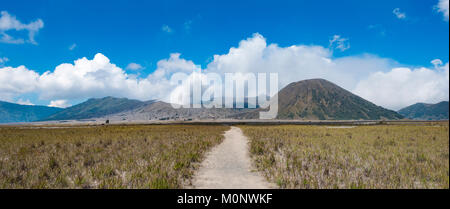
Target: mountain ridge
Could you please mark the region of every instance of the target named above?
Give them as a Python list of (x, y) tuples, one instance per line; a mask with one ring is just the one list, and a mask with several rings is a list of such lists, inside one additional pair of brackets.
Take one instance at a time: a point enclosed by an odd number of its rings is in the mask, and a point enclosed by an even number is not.
[(419, 120), (442, 120), (449, 119), (449, 102), (447, 101), (442, 101), (440, 102), (435, 104), (419, 103), (414, 104), (401, 109), (398, 112), (407, 118)]
[(146, 102), (124, 98), (118, 98), (110, 96), (100, 98), (91, 98), (84, 102), (67, 108), (55, 114), (51, 115), (43, 120), (62, 120), (85, 119), (94, 118), (112, 114), (125, 111), (136, 108), (142, 105), (146, 104)]
[(24, 122), (28, 122), (37, 121), (62, 110), (63, 108), (43, 106), (39, 105), (24, 105), (18, 104), (2, 101), (0, 101), (0, 123), (7, 123)]
[[(367, 120), (400, 119), (404, 117), (396, 112), (376, 105), (344, 89), (329, 81), (322, 79), (309, 79), (291, 83), (278, 92), (278, 115), (276, 119), (305, 120)], [(142, 101), (124, 98), (118, 98), (109, 96), (101, 98), (91, 98), (79, 104), (57, 111), (47, 117), (37, 119), (41, 121), (76, 120), (91, 119), (125, 121), (142, 120), (184, 120), (207, 119), (259, 119), (259, 111), (268, 111), (260, 108), (253, 109), (245, 108), (182, 108), (176, 109), (169, 103), (154, 100), (146, 101)]]

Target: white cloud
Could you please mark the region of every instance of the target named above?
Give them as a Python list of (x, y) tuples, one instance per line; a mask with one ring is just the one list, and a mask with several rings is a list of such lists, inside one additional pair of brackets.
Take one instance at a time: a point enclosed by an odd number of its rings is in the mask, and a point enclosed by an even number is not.
[(393, 14), (399, 19), (404, 19), (406, 18), (406, 14), (405, 13), (400, 11), (400, 8), (396, 8), (393, 10)]
[(169, 59), (159, 61), (155, 72), (144, 78), (139, 78), (133, 74), (128, 74), (123, 70), (110, 62), (107, 57), (99, 53), (91, 60), (84, 58), (78, 59), (72, 64), (65, 63), (57, 66), (54, 71), (48, 71), (40, 75), (34, 71), (21, 66), (17, 68), (8, 67), (0, 68), (0, 99), (9, 100), (26, 93), (37, 93), (40, 99), (47, 100), (60, 100), (83, 99), (92, 97), (115, 96), (144, 100), (153, 99), (164, 99), (173, 87), (168, 80), (170, 75), (176, 72), (192, 72), (192, 69), (199, 69), (194, 63), (180, 58), (180, 54), (171, 54)]
[[(114, 64), (105, 56), (99, 53), (91, 60), (84, 58), (78, 59), (72, 64), (66, 63), (58, 65), (54, 70), (39, 74), (22, 66), (15, 68), (8, 67), (0, 68), (0, 98), (14, 99), (26, 93), (35, 93), (43, 100), (79, 100), (94, 97), (112, 96), (143, 100), (156, 99), (169, 100), (168, 96), (175, 87), (169, 81), (171, 75), (178, 72), (182, 72), (192, 76), (192, 71), (215, 72), (221, 74), (228, 72), (255, 73), (278, 73), (280, 89), (290, 83), (306, 79), (319, 78), (324, 78), (377, 104), (389, 108), (397, 108), (416, 102), (432, 102), (448, 97), (448, 84), (443, 86), (442, 78), (448, 82), (448, 65), (444, 66), (433, 60), (438, 69), (433, 70), (421, 68), (407, 70), (395, 67), (399, 64), (392, 60), (368, 54), (335, 58), (331, 49), (315, 45), (296, 45), (281, 47), (276, 44), (267, 44), (266, 40), (260, 33), (241, 41), (237, 47), (231, 47), (227, 54), (215, 55), (212, 61), (203, 69), (191, 61), (182, 59), (180, 53), (172, 53), (168, 59), (159, 60), (155, 71), (144, 78), (128, 73)], [(407, 76), (407, 81), (398, 83), (398, 75)]]
[[(38, 44), (37, 43), (34, 38), (36, 34), (40, 29), (44, 27), (44, 22), (40, 19), (38, 19), (34, 21), (27, 24), (24, 24), (17, 20), (15, 16), (10, 15), (7, 11), (1, 11), (0, 14), (0, 42), (7, 43), (17, 44), (21, 44), (27, 42), (34, 44)], [(28, 40), (25, 41), (23, 38), (15, 38), (7, 34), (6, 32), (11, 30), (20, 31), (24, 30), (28, 31)]]
[(68, 102), (67, 100), (52, 100), (48, 106), (51, 107), (56, 107), (65, 108), (71, 106)]
[(72, 43), (74, 44), (70, 45), (68, 49), (71, 51), (75, 49), (77, 47), (76, 43)]
[(129, 63), (126, 67), (125, 69), (130, 70), (139, 70), (144, 69), (143, 66), (139, 65), (141, 64), (133, 63)]
[(329, 48), (331, 49), (335, 48), (341, 50), (339, 51), (344, 51), (350, 48), (350, 45), (347, 38), (341, 38), (341, 36), (339, 35), (334, 35), (332, 39), (329, 40)]
[(163, 31), (167, 33), (172, 33), (173, 31), (174, 30), (167, 25), (163, 25), (161, 29)]
[(449, 21), (449, 0), (439, 0), (438, 4), (434, 6), (437, 11), (442, 13), (444, 17), (444, 20)]
[(39, 77), (39, 84), (38, 88), (40, 92), (40, 98), (45, 99), (75, 99), (93, 97), (100, 97), (109, 95), (133, 98), (145, 99), (154, 94), (153, 91), (158, 88), (152, 88), (153, 85), (146, 79), (139, 79), (129, 75), (123, 70), (110, 62), (108, 58), (98, 52), (91, 61), (86, 58), (78, 59), (72, 64), (67, 63), (58, 65), (53, 72), (46, 72)]
[[(320, 46), (308, 45), (294, 45), (286, 47), (280, 47), (275, 44), (267, 45), (265, 38), (259, 34), (254, 34), (253, 37), (247, 39), (240, 42), (237, 48), (231, 48), (227, 54), (221, 55), (215, 55), (213, 61), (208, 65), (206, 70), (210, 72), (217, 72), (221, 73), (226, 72), (254, 72), (252, 73), (264, 72), (268, 73), (273, 72), (279, 72), (280, 88), (292, 82), (306, 79), (319, 78), (324, 78), (332, 81), (347, 88), (353, 88), (361, 74), (366, 74), (371, 71), (380, 70), (378, 66), (385, 67), (387, 60), (368, 55), (349, 57), (332, 60), (332, 50)], [(367, 69), (368, 72), (364, 72), (359, 69)]]
[(165, 59), (158, 61), (157, 65), (158, 67), (154, 74), (155, 75), (159, 75), (163, 72), (165, 75), (169, 75), (174, 73), (177, 72), (183, 72), (188, 73), (201, 68), (197, 65), (190, 61), (183, 59), (180, 58), (181, 54), (179, 53), (171, 53), (169, 59)]
[(418, 102), (435, 103), (445, 100), (449, 100), (449, 65), (448, 63), (444, 66), (440, 66), (434, 69), (430, 69), (422, 67), (413, 69), (409, 68), (395, 68), (388, 72), (377, 72), (372, 74), (367, 78), (359, 82), (354, 92), (362, 97), (379, 105), (397, 110), (407, 106)]
[(39, 74), (33, 71), (29, 70), (24, 66), (20, 66), (16, 68), (10, 67), (6, 67), (0, 68), (0, 99), (3, 100), (12, 101), (14, 97), (23, 94), (31, 92), (35, 90), (38, 83)]
[(20, 98), (20, 99), (15, 102), (15, 103), (23, 105), (35, 105), (29, 100), (30, 99), (24, 100)]

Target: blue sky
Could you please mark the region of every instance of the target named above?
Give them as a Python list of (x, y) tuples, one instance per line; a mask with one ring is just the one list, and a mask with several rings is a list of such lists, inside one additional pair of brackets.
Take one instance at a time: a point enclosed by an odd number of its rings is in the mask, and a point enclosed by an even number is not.
[[(136, 74), (143, 78), (153, 73), (157, 68), (158, 61), (168, 59), (171, 53), (181, 53), (181, 58), (190, 61), (205, 68), (214, 60), (213, 56), (227, 54), (231, 47), (237, 47), (240, 41), (252, 37), (256, 32), (264, 37), (268, 45), (274, 43), (281, 47), (288, 47), (294, 45), (317, 46), (332, 49), (332, 53), (329, 58), (336, 59), (369, 54), (376, 57), (388, 59), (393, 67), (408, 67), (412, 70), (421, 67), (432, 68), (431, 60), (440, 59), (443, 64), (448, 63), (449, 51), (449, 28), (448, 17), (438, 10), (438, 0), (422, 1), (409, 0), (385, 1), (220, 1), (41, 1), (16, 1), (2, 1), (0, 11), (5, 11), (23, 24), (27, 24), (40, 19), (44, 24), (34, 36), (35, 43), (27, 42), (28, 30), (9, 30), (4, 32), (13, 37), (25, 39), (23, 44), (0, 43), (0, 58), (7, 58), (7, 61), (0, 62), (0, 67), (17, 67), (22, 65), (40, 75), (46, 71), (54, 71), (55, 67), (63, 63), (71, 63), (83, 57), (93, 59), (95, 54), (100, 53), (129, 74)], [(50, 100), (66, 100), (71, 104), (84, 100), (83, 96), (75, 98), (53, 97), (45, 97), (34, 91), (7, 94), (0, 99), (13, 101), (28, 100), (34, 104), (48, 104)], [(344, 49), (330, 47), (330, 42), (337, 34), (343, 44), (349, 45)], [(144, 68), (137, 72), (125, 68), (129, 63), (136, 63)], [(348, 86), (354, 90), (358, 84)], [(393, 11), (397, 8), (400, 16)]]

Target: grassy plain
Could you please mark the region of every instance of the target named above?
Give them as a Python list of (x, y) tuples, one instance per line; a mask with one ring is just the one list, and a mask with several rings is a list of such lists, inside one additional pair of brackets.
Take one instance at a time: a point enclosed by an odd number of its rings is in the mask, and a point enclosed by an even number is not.
[(267, 179), (275, 183), (281, 188), (449, 188), (449, 127), (447, 123), (423, 125), (390, 125), (343, 127), (310, 126), (292, 125), (268, 126), (240, 126), (249, 138), (250, 142), (250, 151), (257, 168), (264, 173)]
[(179, 188), (191, 178), (195, 162), (201, 161), (205, 152), (215, 145), (221, 142), (223, 132), (230, 128), (225, 126), (179, 125), (110, 125), (106, 126), (30, 127), (0, 127), (0, 188)]

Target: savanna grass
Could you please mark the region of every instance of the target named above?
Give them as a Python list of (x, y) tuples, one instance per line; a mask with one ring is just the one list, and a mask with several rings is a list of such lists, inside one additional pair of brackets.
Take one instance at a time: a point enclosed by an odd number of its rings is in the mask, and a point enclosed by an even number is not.
[(437, 126), (393, 125), (371, 126), (360, 126), (352, 128), (333, 128), (322, 126), (307, 126), (293, 125), (271, 126), (241, 126), (250, 141), (250, 152), (258, 170), (262, 171), (269, 180), (275, 183), (281, 188), (399, 188), (449, 188), (449, 127), (447, 122)]
[(192, 177), (193, 170), (209, 148), (221, 142), (223, 138), (222, 133), (229, 128), (225, 126), (175, 125), (111, 125), (107, 126), (79, 126), (54, 128), (48, 127), (0, 127), (0, 188), (179, 188)]

